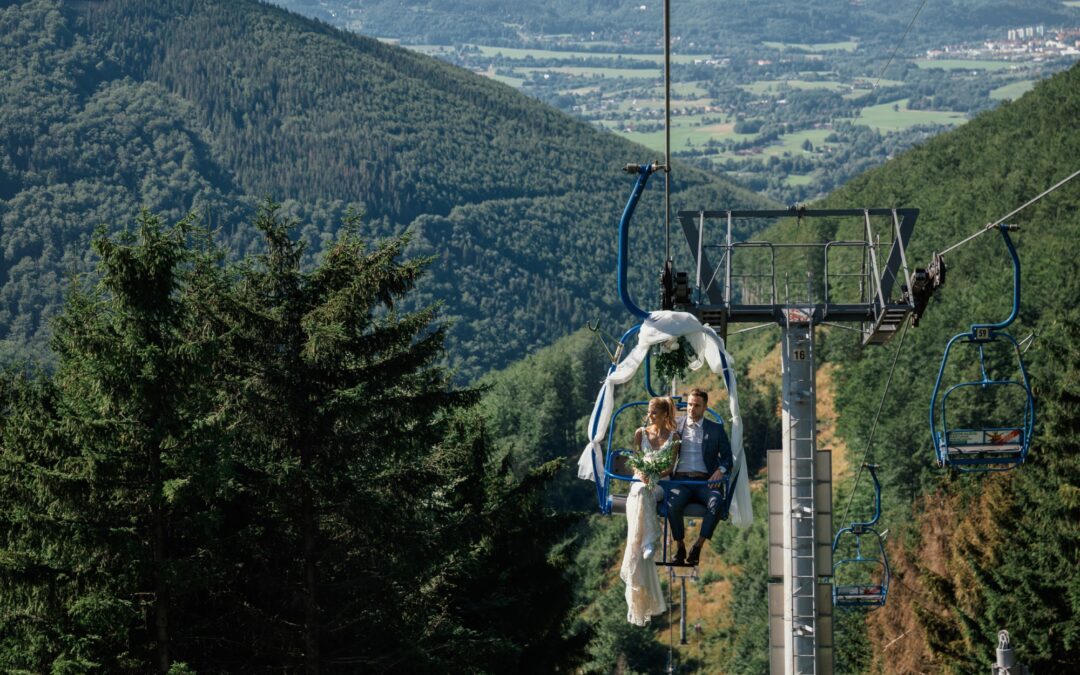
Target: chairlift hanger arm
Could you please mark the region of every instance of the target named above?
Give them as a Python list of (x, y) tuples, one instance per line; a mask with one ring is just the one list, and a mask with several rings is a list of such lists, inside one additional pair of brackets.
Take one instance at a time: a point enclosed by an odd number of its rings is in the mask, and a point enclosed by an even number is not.
[(988, 331), (995, 331), (1004, 329), (1014, 322), (1018, 315), (1020, 299), (1021, 279), (1021, 268), (1019, 258), (1015, 246), (1008, 234), (1009, 229), (1018, 230), (1018, 226), (1001, 223), (998, 227), (1010, 255), (1013, 266), (1013, 302), (1011, 314), (1003, 321), (992, 324), (971, 324), (971, 334), (976, 336), (979, 329), (984, 329)]
[(851, 527), (855, 530), (862, 531), (866, 530), (874, 525), (879, 521), (881, 514), (881, 485), (876, 473), (877, 464), (864, 464), (870, 475), (874, 485), (875, 499), (875, 509), (873, 517), (868, 521), (853, 523)]
[(627, 164), (624, 170), (630, 173), (637, 173), (638, 177), (620, 220), (619, 231), (619, 243), (617, 269), (617, 282), (620, 299), (629, 312), (634, 316), (640, 319), (646, 319), (650, 313), (639, 307), (630, 297), (628, 289), (627, 274), (629, 251), (629, 242), (628, 235), (630, 222), (642, 194), (646, 186), (649, 176), (659, 168), (655, 162), (648, 164)]

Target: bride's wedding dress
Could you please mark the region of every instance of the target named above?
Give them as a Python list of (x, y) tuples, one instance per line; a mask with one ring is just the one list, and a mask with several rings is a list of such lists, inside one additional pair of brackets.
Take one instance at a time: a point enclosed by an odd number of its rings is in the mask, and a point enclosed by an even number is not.
[[(627, 538), (620, 575), (626, 586), (625, 595), (628, 607), (627, 621), (638, 626), (646, 625), (653, 616), (667, 611), (653, 554), (660, 546), (660, 530), (656, 513), (657, 493), (662, 488), (639, 482), (632, 482), (626, 502)], [(668, 439), (660, 449), (654, 450), (649, 444), (646, 434), (643, 429), (641, 447), (647, 456), (662, 451), (671, 444), (673, 435), (669, 435)]]

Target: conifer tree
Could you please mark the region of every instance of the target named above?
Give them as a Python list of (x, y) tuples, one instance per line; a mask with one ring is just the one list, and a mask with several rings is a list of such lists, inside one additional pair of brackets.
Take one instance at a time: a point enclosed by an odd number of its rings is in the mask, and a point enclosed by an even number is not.
[(441, 599), (424, 593), (435, 557), (450, 552), (437, 518), (446, 515), (448, 485), (430, 456), (444, 440), (450, 414), (476, 400), (476, 392), (451, 390), (448, 373), (440, 366), (445, 328), (433, 324), (435, 307), (399, 315), (395, 303), (411, 289), (427, 261), (397, 261), (406, 240), (400, 237), (368, 250), (350, 223), (313, 271), (302, 270), (303, 245), (289, 238), (292, 225), (281, 218), (276, 205), (267, 204), (254, 223), (265, 238), (267, 252), (239, 270), (233, 311), (227, 318), (231, 332), (229, 358), (224, 367), (224, 416), (243, 433), (238, 453), (244, 467), (243, 488), (266, 501), (256, 505), (260, 542), (250, 542), (246, 624), (259, 633), (252, 642), (263, 646), (268, 663), (284, 663), (313, 673), (337, 665), (388, 667), (380, 652), (394, 654), (394, 646), (412, 642), (443, 612)]
[[(39, 382), (35, 400), (19, 399), (37, 410), (23, 415), (36, 421), (27, 429), (8, 418), (3, 468), (18, 486), (8, 502), (24, 515), (19, 523), (10, 523), (8, 561), (21, 560), (6, 570), (23, 590), (5, 610), (19, 615), (43, 610), (32, 635), (23, 633), (21, 638), (45, 645), (8, 666), (63, 671), (168, 672), (173, 663), (174, 624), (196, 592), (214, 576), (206, 566), (205, 541), (213, 538), (213, 518), (209, 511), (219, 476), (212, 424), (207, 424), (206, 367), (210, 341), (201, 340), (181, 294), (195, 258), (187, 245), (188, 223), (166, 229), (158, 218), (143, 213), (136, 230), (111, 239), (99, 230), (92, 247), (100, 257), (100, 281), (91, 288), (76, 286), (57, 325), (53, 346), (60, 364), (51, 382)], [(33, 579), (25, 574), (30, 568), (47, 572)], [(42, 606), (39, 583), (50, 589)]]

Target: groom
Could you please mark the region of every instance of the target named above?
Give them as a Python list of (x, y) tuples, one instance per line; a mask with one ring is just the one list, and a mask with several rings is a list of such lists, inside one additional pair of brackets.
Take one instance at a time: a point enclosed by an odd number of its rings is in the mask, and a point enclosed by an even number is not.
[[(722, 425), (703, 418), (708, 404), (708, 393), (701, 389), (693, 389), (688, 393), (686, 408), (687, 415), (679, 420), (677, 427), (681, 435), (681, 446), (673, 475), (674, 480), (709, 480), (708, 485), (677, 485), (669, 488), (666, 495), (667, 519), (677, 548), (672, 563), (698, 565), (702, 547), (711, 537), (719, 520), (728, 516), (721, 511), (724, 500), (723, 477), (731, 471), (733, 460), (730, 444)], [(691, 502), (706, 505), (707, 514), (703, 519), (699, 535), (688, 555), (685, 547), (683, 513), (686, 505)]]

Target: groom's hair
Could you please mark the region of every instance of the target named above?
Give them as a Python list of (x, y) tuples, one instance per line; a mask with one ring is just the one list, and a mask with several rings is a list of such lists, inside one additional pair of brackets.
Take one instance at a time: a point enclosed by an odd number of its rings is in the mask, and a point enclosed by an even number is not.
[(687, 398), (692, 397), (698, 397), (702, 399), (707, 405), (708, 401), (708, 393), (704, 390), (700, 388), (694, 388), (687, 394)]

